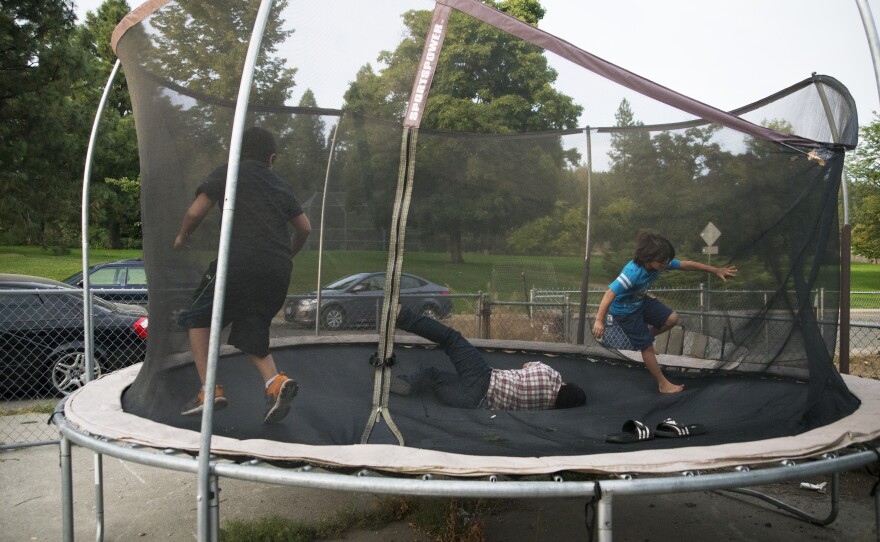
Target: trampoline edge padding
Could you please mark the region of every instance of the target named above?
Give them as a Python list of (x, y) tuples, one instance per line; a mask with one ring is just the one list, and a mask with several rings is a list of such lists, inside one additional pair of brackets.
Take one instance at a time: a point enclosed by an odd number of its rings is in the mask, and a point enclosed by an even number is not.
[[(650, 450), (570, 456), (536, 457), (473, 456), (384, 444), (315, 446), (256, 439), (240, 440), (219, 436), (213, 436), (211, 451), (219, 455), (245, 456), (274, 461), (300, 461), (330, 467), (362, 467), (407, 474), (433, 474), (455, 476), (482, 476), (495, 474), (530, 475), (569, 471), (600, 473), (672, 473), (693, 470), (707, 470), (809, 457), (880, 437), (880, 381), (843, 375), (847, 385), (861, 401), (861, 406), (851, 415), (827, 425), (795, 436), (712, 446), (694, 446), (662, 450)], [(200, 433), (168, 426), (122, 411), (122, 394), (135, 378), (141, 366), (136, 365), (102, 377), (72, 394), (65, 403), (64, 415), (73, 426), (92, 435), (162, 449), (171, 448), (196, 453), (200, 445)]]

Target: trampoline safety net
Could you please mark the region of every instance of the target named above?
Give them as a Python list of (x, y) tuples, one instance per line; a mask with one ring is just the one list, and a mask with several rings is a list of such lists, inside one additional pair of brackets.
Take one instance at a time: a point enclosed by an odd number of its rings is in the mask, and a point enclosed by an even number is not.
[[(430, 365), (452, 370), (441, 349), (417, 353), (396, 343), (392, 302), (429, 314), (469, 338), (508, 341), (521, 352), (512, 361), (487, 357), (492, 364), (513, 367), (541, 355), (548, 343), (571, 345), (572, 356), (545, 361), (586, 390), (587, 406), (565, 411), (496, 413), (516, 428), (496, 439), (474, 412), (447, 411), (424, 398), (384, 396), (407, 445), (474, 454), (562, 455), (609, 451), (601, 436), (631, 417), (658, 417), (671, 410), (712, 427), (714, 411), (677, 411), (686, 407), (735, 410), (728, 383), (766, 391), (766, 413), (782, 402), (794, 404), (765, 424), (791, 435), (838, 420), (859, 406), (834, 367), (840, 288), (839, 194), (845, 151), (856, 146), (857, 122), (854, 102), (845, 87), (830, 76), (815, 75), (728, 113), (640, 77), (542, 31), (539, 15), (495, 10), (517, 3), (465, 0), (275, 1), (262, 37), (243, 128), (262, 127), (274, 140), (272, 170), (287, 188), (249, 198), (249, 180), (269, 170), (245, 148), (240, 156), (235, 203), (222, 212), (238, 91), (260, 2), (151, 1), (137, 8), (117, 28), (113, 38), (133, 102), (141, 164), (144, 258), (149, 281), (150, 337), (146, 362), (123, 398), (126, 410), (171, 424), (198, 429), (198, 421), (180, 416), (181, 405), (199, 390), (187, 330), (207, 276), (221, 251), (221, 217), (232, 217), (224, 315), (245, 313), (222, 338), (250, 354), (259, 354), (261, 312), (271, 309), (270, 346), (278, 367), (301, 384), (293, 415), (275, 427), (260, 425), (260, 412), (240, 422), (223, 416), (262, 401), (262, 381), (243, 355), (222, 355), (217, 376), (232, 404), (217, 416), (216, 432), (315, 444), (359, 444), (369, 419), (376, 380)], [(651, 377), (610, 326), (602, 343), (592, 337), (595, 314), (606, 290), (633, 256), (635, 236), (644, 228), (657, 231), (673, 244), (678, 259), (739, 269), (726, 283), (704, 272), (666, 271), (652, 286), (654, 296), (679, 314), (679, 325), (665, 341), (665, 363), (697, 371), (666, 369), (670, 379), (685, 383), (685, 393), (661, 398)], [(354, 349), (280, 347), (302, 335), (344, 340), (349, 334), (373, 337)], [(294, 217), (298, 204), (311, 225), (311, 234), (292, 260), (283, 241), (294, 235), (296, 222), (272, 221), (277, 214)], [(182, 243), (176, 241), (192, 203), (207, 194), (210, 209)], [(617, 384), (587, 370), (605, 363), (634, 384)], [(707, 439), (749, 440), (748, 419), (739, 426)], [(370, 364), (374, 353), (396, 360), (386, 371)], [(583, 432), (594, 408), (604, 412), (588, 436)], [(397, 443), (379, 430), (374, 440)]]

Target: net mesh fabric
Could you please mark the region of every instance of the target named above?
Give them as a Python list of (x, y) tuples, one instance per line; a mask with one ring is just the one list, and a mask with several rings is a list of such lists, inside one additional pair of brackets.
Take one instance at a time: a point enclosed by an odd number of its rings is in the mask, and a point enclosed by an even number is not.
[[(651, 96), (640, 94), (468, 15), (452, 10), (413, 152), (402, 153), (403, 121), (435, 3), (417, 0), (332, 2), (329, 6), (292, 1), (275, 3), (256, 71), (246, 123), (272, 131), (279, 149), (274, 172), (290, 183), (314, 228), (307, 245), (295, 259), (289, 292), (294, 305), (308, 293), (354, 272), (385, 272), (400, 173), (413, 167), (413, 190), (405, 229), (403, 271), (432, 280), (431, 269), (457, 269), (449, 260), (516, 262), (529, 255), (553, 263), (556, 288), (567, 292), (563, 308), (493, 305), (492, 338), (574, 342), (580, 325), (587, 346), (601, 347), (590, 335), (595, 308), (608, 285), (632, 255), (634, 235), (643, 227), (659, 231), (674, 244), (679, 258), (738, 266), (740, 275), (726, 284), (700, 273), (666, 273), (656, 285), (661, 300), (681, 314), (686, 344), (705, 341), (702, 369), (793, 378), (808, 382), (809, 393), (802, 410), (807, 428), (853, 411), (856, 404), (834, 367), (840, 284), (838, 195), (845, 149), (855, 144), (857, 120), (852, 100), (844, 86), (830, 77), (813, 77), (735, 112), (739, 118), (816, 143), (807, 147), (772, 142), (689, 114)], [(227, 162), (236, 94), (258, 2), (162, 2), (123, 33), (116, 44), (134, 105), (142, 169), (142, 216), (151, 323), (147, 360), (126, 398), (145, 414), (174, 399), (166, 386), (170, 368), (188, 363), (189, 344), (176, 319), (219, 249), (220, 213), (215, 208), (192, 237), (189, 250), (173, 249), (179, 224), (198, 187), (212, 169)], [(312, 322), (298, 323), (278, 313), (271, 332), (272, 338), (318, 333), (328, 335), (373, 332), (381, 325), (381, 282), (343, 310), (345, 329), (329, 331)], [(456, 296), (445, 321), (471, 337), (483, 334), (477, 294), (493, 282), (489, 265), (485, 277), (440, 285)], [(488, 295), (494, 302), (527, 302), (534, 286), (524, 279), (520, 287)], [(710, 221), (721, 231), (718, 254), (706, 258), (700, 233)], [(561, 74), (539, 90), (528, 86), (539, 78), (516, 73), (522, 66)], [(587, 317), (581, 321), (576, 306), (585, 300)], [(590, 254), (584, 254), (588, 218)], [(590, 288), (580, 286), (586, 272)]]

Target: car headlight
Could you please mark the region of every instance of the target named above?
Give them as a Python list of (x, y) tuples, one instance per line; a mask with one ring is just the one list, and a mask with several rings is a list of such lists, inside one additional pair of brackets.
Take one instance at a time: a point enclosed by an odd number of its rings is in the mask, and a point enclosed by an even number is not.
[(304, 299), (299, 302), (300, 307), (307, 308), (312, 307), (316, 305), (317, 301), (316, 299)]

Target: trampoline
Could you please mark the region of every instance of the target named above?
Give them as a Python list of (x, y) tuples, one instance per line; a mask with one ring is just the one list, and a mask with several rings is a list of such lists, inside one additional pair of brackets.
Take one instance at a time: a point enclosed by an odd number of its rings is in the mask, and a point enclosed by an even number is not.
[[(216, 536), (216, 476), (364, 491), (433, 495), (600, 497), (597, 530), (610, 539), (610, 504), (613, 493), (683, 491), (767, 483), (811, 472), (833, 473), (876, 461), (868, 444), (880, 437), (879, 382), (840, 375), (850, 353), (836, 338), (848, 333), (848, 219), (845, 204), (842, 230), (838, 207), (845, 152), (856, 145), (858, 125), (854, 103), (844, 85), (819, 74), (728, 113), (617, 67), (529, 23), (474, 0), (341, 2), (319, 7), (298, 1), (253, 3), (148, 0), (118, 25), (112, 39), (132, 97), (141, 159), (144, 256), (150, 291), (150, 333), (146, 362), (91, 382), (66, 400), (55, 418), (64, 439), (108, 454), (182, 470), (194, 468), (173, 454), (199, 454), (199, 537)], [(253, 124), (271, 131), (278, 143), (276, 172), (288, 180), (315, 228), (308, 244), (294, 259), (290, 303), (298, 303), (313, 290), (317, 307), (333, 306), (333, 295), (321, 286), (351, 272), (385, 270), (385, 284), (361, 308), (376, 320), (377, 334), (321, 329), (321, 322), (270, 344), (275, 363), (301, 385), (291, 416), (277, 424), (261, 425), (262, 383), (240, 352), (221, 345), (220, 314), (214, 311), (207, 383), (223, 383), (231, 408), (193, 420), (179, 411), (200, 385), (178, 317), (197, 284), (181, 291), (181, 279), (217, 260), (217, 302), (243, 285), (225, 280), (236, 209), (236, 168), (229, 167), (225, 205), (200, 226), (186, 252), (173, 247), (179, 223), (201, 181), (219, 164), (237, 164), (242, 131)], [(512, 412), (444, 407), (429, 396), (395, 397), (388, 392), (392, 376), (427, 366), (449, 369), (444, 353), (394, 327), (402, 271), (419, 275), (490, 256), (520, 272), (507, 284), (498, 275), (479, 277), (480, 285), (446, 284), (455, 296), (449, 324), (468, 334), (495, 368), (514, 368), (533, 360), (545, 361), (587, 391), (587, 406), (564, 410)], [(673, 278), (667, 303), (681, 313), (682, 354), (660, 356), (668, 375), (686, 384), (682, 394), (660, 395), (636, 353), (596, 342), (590, 335), (593, 314), (606, 286), (631, 256), (635, 232), (649, 226), (670, 238), (683, 259), (735, 263), (741, 270), (733, 288), (700, 276)], [(631, 419), (653, 427), (668, 418), (706, 426), (705, 434), (617, 445), (604, 440)], [(723, 252), (699, 238), (707, 223), (723, 232)], [(569, 472), (594, 474), (600, 481), (558, 483)], [(543, 259), (542, 274), (517, 258)], [(526, 475), (548, 476), (551, 483), (518, 481)], [(171, 452), (150, 455), (139, 447)], [(341, 30), (343, 20), (361, 23)], [(351, 323), (366, 315), (346, 314)]]

